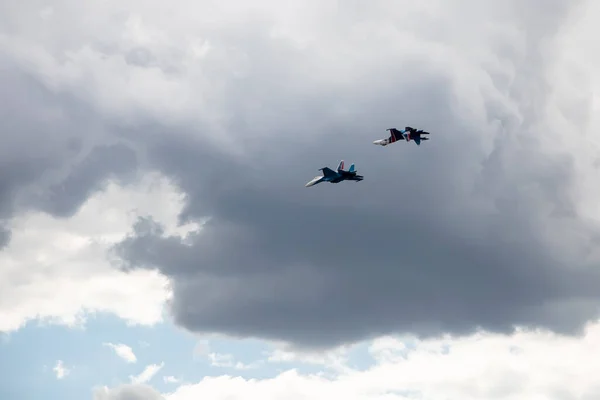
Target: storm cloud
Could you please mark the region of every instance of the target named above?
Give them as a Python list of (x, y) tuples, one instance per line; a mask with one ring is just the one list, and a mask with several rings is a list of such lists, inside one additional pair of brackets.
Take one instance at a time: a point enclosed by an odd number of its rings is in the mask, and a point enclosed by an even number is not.
[[(336, 88), (335, 96), (328, 96), (327, 86), (318, 88), (319, 67), (293, 53), (289, 58), (300, 61), (284, 68), (278, 62), (275, 43), (246, 44), (248, 49), (263, 47), (264, 63), (256, 57), (248, 75), (239, 81), (233, 108), (237, 110), (227, 132), (249, 148), (244, 158), (236, 158), (203, 141), (167, 138), (155, 128), (148, 154), (153, 166), (174, 177), (189, 199), (181, 221), (208, 219), (200, 231), (184, 243), (176, 237), (164, 237), (161, 227), (149, 219), (140, 220), (131, 236), (116, 248), (129, 268), (157, 268), (172, 279), (174, 294), (171, 308), (176, 322), (190, 330), (275, 339), (310, 347), (330, 346), (397, 331), (426, 335), (466, 333), (478, 328), (508, 332), (516, 325), (545, 327), (564, 333), (576, 333), (585, 321), (597, 315), (599, 277), (588, 258), (598, 238), (598, 229), (579, 217), (572, 190), (577, 172), (574, 157), (566, 152), (546, 152), (541, 144), (557, 135), (541, 125), (548, 117), (546, 103), (550, 90), (544, 71), (554, 61), (548, 52), (568, 10), (563, 2), (542, 9), (535, 1), (504, 9), (513, 24), (503, 20), (505, 32), (522, 29), (508, 44), (502, 35), (488, 43), (494, 56), (509, 64), (512, 77), (488, 70), (465, 71), (448, 44), (446, 66), (439, 58), (428, 62), (428, 54), (405, 54), (393, 47), (381, 51), (378, 61), (370, 63), (361, 79)], [(334, 166), (341, 159), (354, 163), (366, 179), (361, 183), (324, 184), (308, 189), (302, 186), (320, 166)], [(431, 130), (433, 139), (419, 148), (400, 143), (383, 149), (369, 144), (399, 123)], [(262, 102), (278, 118), (270, 139), (261, 139), (258, 126), (241, 118), (253, 102)], [(282, 77), (277, 88), (261, 74), (273, 59)], [(257, 96), (253, 84), (263, 78), (272, 90), (268, 96)], [(291, 97), (301, 77), (306, 90)], [(338, 57), (340, 68), (357, 60)], [(525, 23), (525, 18), (539, 18), (535, 24)], [(372, 30), (365, 40), (378, 40)], [(317, 51), (304, 49), (307, 59)]]
[[(587, 145), (578, 143), (562, 148), (560, 128), (566, 119), (573, 128), (585, 131), (587, 99), (578, 98), (578, 113), (556, 115), (556, 86), (549, 77), (558, 63), (557, 40), (579, 11), (580, 2), (488, 1), (429, 2), (429, 6), (383, 1), (367, 2), (310, 2), (296, 11), (268, 2), (237, 12), (219, 10), (191, 12), (169, 27), (172, 17), (148, 9), (136, 16), (95, 10), (86, 31), (69, 41), (72, 64), (51, 83), (81, 100), (99, 122), (95, 144), (114, 145), (115, 137), (135, 149), (107, 148), (89, 153), (91, 158), (62, 177), (64, 185), (48, 184), (46, 193), (65, 193), (65, 202), (51, 196), (32, 197), (31, 205), (65, 216), (110, 175), (125, 176), (136, 167), (161, 171), (179, 185), (187, 200), (180, 222), (199, 221), (203, 227), (186, 239), (168, 237), (151, 216), (139, 220), (129, 237), (114, 248), (125, 269), (156, 268), (170, 279), (174, 293), (170, 308), (176, 323), (192, 331), (274, 339), (308, 347), (327, 347), (397, 331), (422, 335), (463, 334), (479, 328), (507, 332), (516, 325), (544, 327), (572, 334), (597, 315), (600, 280), (596, 270), (599, 227), (580, 214), (578, 176), (584, 164), (572, 154)], [(335, 167), (340, 159), (355, 164), (365, 181), (303, 187), (323, 166)], [(381, 148), (370, 143), (386, 135), (385, 129), (407, 125), (431, 131), (431, 140), (418, 147), (409, 142)], [(70, 42), (92, 40), (79, 47)]]

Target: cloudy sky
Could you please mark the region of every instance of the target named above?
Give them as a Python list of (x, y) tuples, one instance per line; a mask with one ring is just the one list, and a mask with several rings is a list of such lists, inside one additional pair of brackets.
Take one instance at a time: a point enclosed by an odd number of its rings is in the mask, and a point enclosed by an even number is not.
[[(182, 1), (134, 0), (80, 1), (0, 0), (0, 354), (0, 399), (128, 400), (249, 399), (448, 400), (597, 399), (600, 340), (600, 151), (598, 21), (600, 3), (594, 0), (428, 0)], [(303, 187), (324, 165), (334, 168), (341, 159), (356, 166), (365, 181)], [(385, 137), (387, 128), (410, 126), (431, 131), (429, 142), (374, 146), (371, 141)]]

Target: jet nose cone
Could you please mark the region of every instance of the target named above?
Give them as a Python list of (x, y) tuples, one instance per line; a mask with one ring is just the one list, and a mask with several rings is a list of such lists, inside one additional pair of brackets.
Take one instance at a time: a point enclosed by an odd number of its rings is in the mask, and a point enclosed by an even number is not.
[(321, 177), (315, 177), (310, 181), (305, 184), (305, 187), (309, 187), (314, 185), (320, 181)]

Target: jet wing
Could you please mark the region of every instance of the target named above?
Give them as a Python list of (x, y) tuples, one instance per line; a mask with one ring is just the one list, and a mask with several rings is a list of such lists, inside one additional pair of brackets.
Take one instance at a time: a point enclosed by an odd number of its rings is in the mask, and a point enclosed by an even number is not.
[(323, 175), (326, 177), (331, 177), (338, 176), (338, 174), (334, 171), (331, 169), (327, 167), (321, 168), (322, 172), (323, 170)]

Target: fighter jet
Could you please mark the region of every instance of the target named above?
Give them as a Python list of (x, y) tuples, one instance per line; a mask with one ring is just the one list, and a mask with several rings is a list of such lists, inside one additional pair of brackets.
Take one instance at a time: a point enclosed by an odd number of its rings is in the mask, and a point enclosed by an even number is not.
[(359, 181), (363, 180), (363, 176), (357, 174), (354, 163), (350, 166), (349, 170), (345, 171), (344, 169), (344, 162), (345, 161), (341, 160), (337, 168), (337, 172), (327, 167), (322, 168), (318, 170), (323, 171), (323, 176), (317, 176), (304, 185), (308, 187), (315, 185), (322, 182), (338, 183), (344, 180), (348, 180)]
[(382, 139), (374, 141), (373, 144), (384, 146), (395, 142), (399, 140), (404, 140), (408, 142), (412, 140), (418, 145), (420, 145), (422, 141), (429, 140), (429, 137), (423, 137), (420, 135), (427, 135), (430, 133), (422, 130), (415, 130), (414, 128), (406, 126), (404, 130), (398, 130), (395, 128), (386, 129), (390, 132), (390, 136), (386, 139)]

